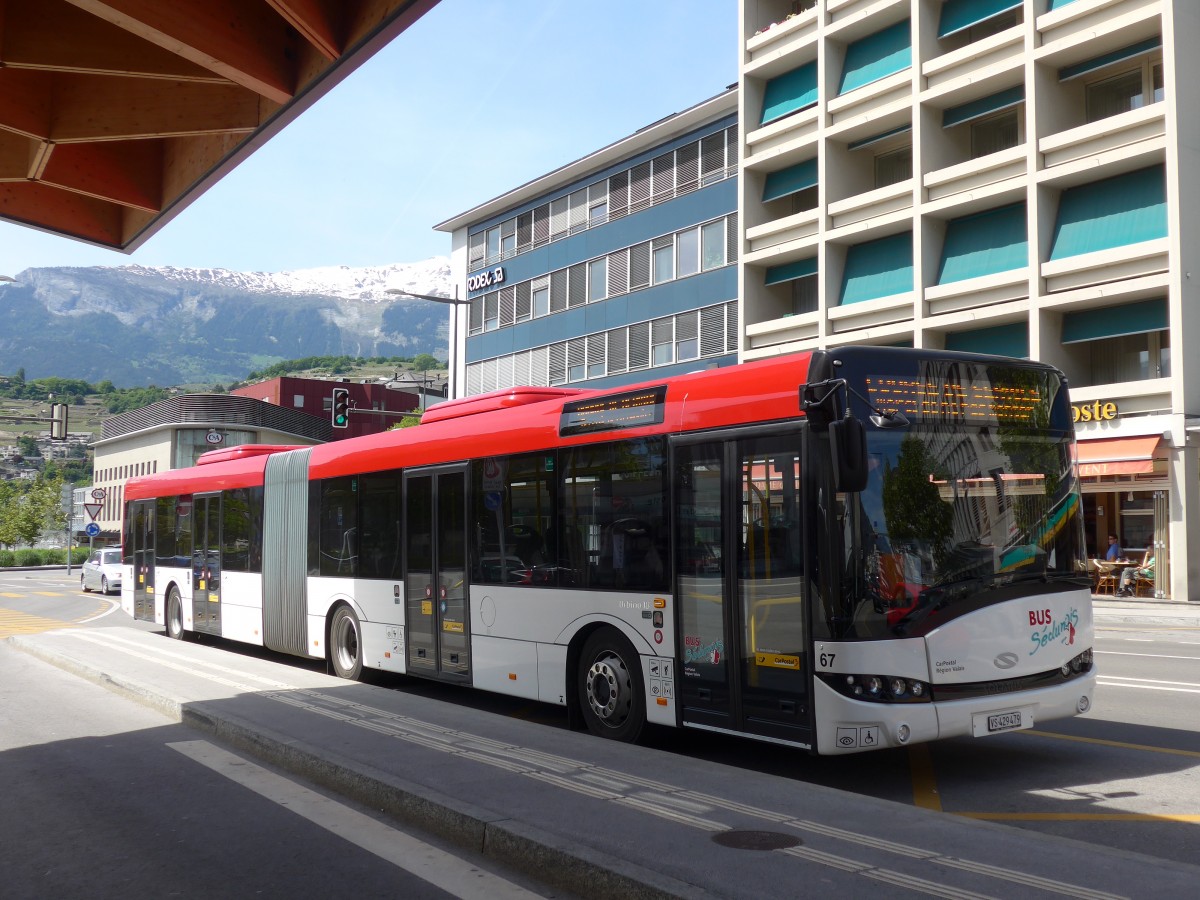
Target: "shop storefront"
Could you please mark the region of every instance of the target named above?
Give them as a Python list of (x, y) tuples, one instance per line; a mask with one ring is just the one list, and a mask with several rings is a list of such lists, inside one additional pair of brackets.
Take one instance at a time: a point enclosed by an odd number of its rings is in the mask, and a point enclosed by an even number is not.
[(1087, 547), (1090, 558), (1102, 558), (1106, 552), (1109, 534), (1117, 534), (1125, 558), (1141, 566), (1150, 555), (1154, 557), (1154, 575), (1152, 581), (1143, 583), (1139, 595), (1166, 598), (1170, 593), (1170, 491), (1169, 449), (1160, 434), (1111, 437), (1089, 437), (1087, 431), (1080, 429), (1077, 451), (1077, 464), (1082, 488)]

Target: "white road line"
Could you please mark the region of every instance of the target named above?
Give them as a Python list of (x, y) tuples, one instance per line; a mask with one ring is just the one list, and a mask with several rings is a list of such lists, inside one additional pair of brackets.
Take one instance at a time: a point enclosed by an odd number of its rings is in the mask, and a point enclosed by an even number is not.
[(472, 898), (530, 898), (538, 895), (372, 818), (362, 814), (205, 741), (186, 741), (166, 745), (189, 758), (392, 864), (457, 897)]
[(92, 617), (81, 620), (75, 624), (86, 624), (103, 618), (117, 611), (120, 607), (120, 602), (105, 598), (105, 602), (111, 604), (109, 609)]
[(1160, 659), (1171, 659), (1200, 662), (1200, 657), (1196, 656), (1180, 656), (1157, 654), (1136, 653), (1120, 651), (1094, 651), (1094, 653), (1102, 655), (1119, 656), (1127, 656), (1143, 658)]
[(1097, 684), (1108, 687), (1120, 687), (1128, 689), (1139, 689), (1186, 693), (1200, 694), (1200, 685), (1193, 685), (1189, 687), (1176, 687), (1166, 686), (1174, 683), (1167, 682), (1149, 683), (1138, 683), (1146, 680), (1114, 677), (1110, 678), (1100, 677)]

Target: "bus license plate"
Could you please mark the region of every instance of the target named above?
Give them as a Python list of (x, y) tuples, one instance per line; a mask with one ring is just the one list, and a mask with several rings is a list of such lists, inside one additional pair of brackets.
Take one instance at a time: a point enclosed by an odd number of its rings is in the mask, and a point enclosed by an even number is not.
[(1022, 717), (1019, 711), (989, 715), (987, 725), (989, 733), (1009, 730), (1021, 727), (1022, 721)]
[(1033, 723), (1033, 710), (1029, 708), (1020, 708), (996, 713), (981, 713), (973, 715), (973, 736), (978, 737), (1031, 727)]

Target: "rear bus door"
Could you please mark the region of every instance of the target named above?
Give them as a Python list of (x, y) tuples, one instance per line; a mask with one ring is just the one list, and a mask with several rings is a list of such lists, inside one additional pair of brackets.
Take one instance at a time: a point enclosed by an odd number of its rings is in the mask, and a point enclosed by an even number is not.
[(155, 500), (137, 501), (130, 504), (129, 511), (131, 518), (129, 537), (131, 545), (129, 552), (133, 591), (134, 619), (155, 621), (155, 592), (154, 588), (155, 558)]
[(216, 635), (221, 635), (221, 494), (194, 495), (192, 514), (194, 518), (193, 531), (192, 578), (194, 627), (196, 631)]
[(677, 683), (683, 722), (778, 738), (803, 744), (811, 744), (811, 662), (806, 584), (803, 575), (801, 432), (793, 431), (784, 434), (692, 442), (677, 439), (673, 445), (675, 507), (676, 599), (680, 620)]
[(471, 682), (469, 646), (469, 603), (466, 574), (466, 466), (453, 466), (404, 472), (406, 568), (404, 581), (406, 596), (406, 663), (408, 672), (450, 681)]

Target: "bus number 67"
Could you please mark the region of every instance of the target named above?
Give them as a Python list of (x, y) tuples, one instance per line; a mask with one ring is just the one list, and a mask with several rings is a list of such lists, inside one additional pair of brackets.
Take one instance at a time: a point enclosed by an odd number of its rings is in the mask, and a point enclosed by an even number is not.
[(836, 655), (835, 653), (828, 653), (822, 652), (819, 656), (819, 666), (823, 669), (827, 669), (832, 668)]

